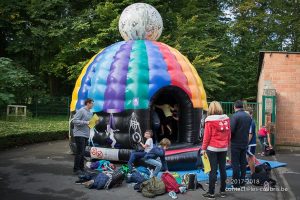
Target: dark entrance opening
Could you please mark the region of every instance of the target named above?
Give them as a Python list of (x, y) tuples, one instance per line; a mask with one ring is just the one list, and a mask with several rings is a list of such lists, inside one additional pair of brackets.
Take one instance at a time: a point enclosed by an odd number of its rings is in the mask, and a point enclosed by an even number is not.
[(162, 88), (153, 96), (151, 100), (150, 113), (151, 117), (150, 118), (150, 124), (154, 125), (153, 124), (153, 113), (156, 112), (160, 117), (161, 125), (164, 115), (164, 111), (163, 113), (161, 109), (155, 108), (155, 105), (160, 105), (167, 104), (171, 106), (178, 105), (178, 112), (177, 114), (178, 120), (172, 119), (170, 125), (172, 128), (172, 134), (169, 134), (168, 129), (164, 127), (165, 131), (164, 135), (161, 135), (162, 131), (161, 128), (153, 130), (155, 134), (154, 139), (157, 143), (161, 139), (165, 137), (170, 139), (172, 143), (196, 143), (198, 139), (200, 125), (201, 113), (201, 109), (194, 109), (191, 101), (189, 97), (183, 90), (178, 87), (174, 86), (168, 86), (163, 88)]

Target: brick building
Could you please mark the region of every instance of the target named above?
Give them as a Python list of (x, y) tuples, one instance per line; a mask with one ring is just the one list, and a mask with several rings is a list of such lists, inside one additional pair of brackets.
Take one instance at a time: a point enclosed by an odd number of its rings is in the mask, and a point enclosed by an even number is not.
[[(290, 52), (266, 52), (260, 52), (260, 56), (258, 72), (258, 88), (257, 101), (262, 103), (262, 96), (265, 89), (272, 88), (276, 90), (276, 120), (275, 145), (283, 145), (300, 146), (300, 101), (300, 78), (300, 52), (296, 53)], [(260, 119), (263, 117), (260, 111)]]

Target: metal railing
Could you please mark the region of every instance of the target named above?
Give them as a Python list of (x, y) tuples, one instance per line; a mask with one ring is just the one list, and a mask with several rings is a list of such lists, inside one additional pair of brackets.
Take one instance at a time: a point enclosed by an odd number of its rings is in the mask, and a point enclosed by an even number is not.
[[(19, 101), (18, 105), (23, 105), (27, 107), (27, 117), (34, 117), (55, 116), (64, 116), (68, 117), (70, 114), (70, 97), (52, 97), (48, 98), (44, 98), (32, 100), (28, 102), (20, 103)], [(0, 116), (6, 116), (6, 107), (0, 108), (0, 112), (1, 110)]]
[[(259, 123), (261, 119), (259, 119), (259, 114), (261, 103), (255, 102), (245, 102), (244, 105), (245, 110), (247, 110), (252, 109), (253, 113), (253, 117), (256, 122), (256, 124), (260, 124)], [(224, 114), (228, 114), (226, 115), (231, 116), (234, 112), (234, 102), (220, 102), (222, 106)]]

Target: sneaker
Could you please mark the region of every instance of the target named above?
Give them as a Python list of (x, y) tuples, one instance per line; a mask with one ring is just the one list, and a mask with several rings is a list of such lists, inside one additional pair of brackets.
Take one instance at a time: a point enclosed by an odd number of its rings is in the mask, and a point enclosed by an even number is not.
[(88, 181), (87, 181), (83, 183), (85, 187), (90, 189), (91, 188), (92, 188), (94, 181), (95, 180), (90, 180)]
[(88, 162), (91, 162), (92, 158), (91, 160), (91, 157), (88, 157), (84, 156), (84, 160)]
[(77, 179), (79, 180), (75, 181), (75, 184), (83, 184), (89, 180), (83, 179)]
[(213, 200), (215, 199), (215, 195), (213, 194), (211, 194), (207, 192), (208, 193), (204, 193), (203, 196), (203, 197), (207, 197), (205, 198)]
[(150, 176), (149, 174), (150, 179), (154, 176), (153, 172), (155, 171), (152, 169), (150, 169)]
[(224, 192), (220, 192), (220, 196), (221, 198), (225, 198), (226, 197), (226, 193)]
[(179, 190), (181, 194), (182, 194), (186, 192), (187, 192), (187, 190), (185, 186), (181, 186), (180, 188), (179, 186)]
[(89, 161), (87, 162), (86, 163), (86, 167), (89, 169), (91, 169), (91, 164), (93, 163)]
[(173, 199), (177, 199), (178, 198), (175, 192), (173, 191), (171, 191), (168, 193), (171, 198)]

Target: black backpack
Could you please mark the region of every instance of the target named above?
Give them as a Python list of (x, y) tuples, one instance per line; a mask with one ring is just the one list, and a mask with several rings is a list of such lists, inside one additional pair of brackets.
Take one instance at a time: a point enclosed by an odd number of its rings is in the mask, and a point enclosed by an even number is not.
[(251, 174), (252, 184), (258, 186), (262, 186), (266, 183), (267, 183), (271, 186), (269, 187), (274, 187), (276, 185), (276, 181), (274, 179), (270, 178), (271, 168), (270, 164), (267, 162), (264, 163), (255, 167), (255, 173)]
[(276, 185), (276, 181), (274, 179), (270, 178), (268, 174), (264, 171), (260, 171), (262, 172), (256, 173), (256, 172), (252, 174), (251, 178), (252, 180), (252, 184), (256, 186), (263, 186), (267, 183), (271, 186), (269, 187), (274, 187)]
[(267, 156), (272, 156), (276, 154), (274, 149), (272, 149), (268, 147), (266, 149), (265, 147), (264, 155)]
[(114, 171), (113, 173), (109, 173), (107, 174), (109, 178), (105, 186), (106, 189), (111, 189), (112, 187), (116, 187), (120, 185), (121, 185), (125, 178), (125, 175), (123, 171), (121, 170), (117, 170), (119, 171)]
[(258, 164), (255, 168), (255, 173), (260, 173), (258, 172), (264, 171), (269, 175), (270, 175), (271, 169), (272, 169), (270, 164), (267, 162), (264, 163), (259, 165)]

